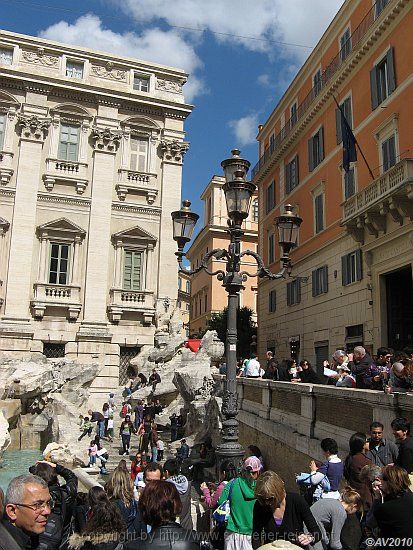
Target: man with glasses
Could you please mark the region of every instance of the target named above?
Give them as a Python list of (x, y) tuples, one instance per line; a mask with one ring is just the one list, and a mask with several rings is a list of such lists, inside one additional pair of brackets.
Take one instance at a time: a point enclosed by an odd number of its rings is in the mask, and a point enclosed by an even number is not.
[(38, 548), (38, 536), (44, 532), (49, 514), (50, 515), (53, 504), (46, 482), (39, 477), (30, 474), (16, 477), (10, 482), (6, 493), (4, 518), (0, 523), (0, 550), (26, 550)]
[(378, 422), (372, 422), (370, 428), (369, 451), (365, 454), (372, 462), (374, 464), (381, 467), (391, 464), (395, 464), (398, 456), (398, 447), (394, 442), (386, 440), (383, 436), (384, 434), (384, 427), (382, 423)]

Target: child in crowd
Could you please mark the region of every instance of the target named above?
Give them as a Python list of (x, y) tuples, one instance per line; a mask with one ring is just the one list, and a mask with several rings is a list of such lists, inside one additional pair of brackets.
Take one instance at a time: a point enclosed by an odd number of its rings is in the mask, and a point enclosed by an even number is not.
[(158, 439), (157, 444), (158, 453), (157, 458), (158, 461), (162, 461), (164, 456), (164, 442), (160, 439)]
[(113, 415), (112, 413), (109, 417), (108, 422), (107, 436), (110, 442), (113, 442), (114, 432), (114, 420)]
[(90, 446), (88, 450), (89, 460), (89, 467), (94, 466), (96, 463), (96, 459), (98, 448), (95, 440), (93, 440), (90, 442)]
[(84, 417), (80, 414), (81, 420), (80, 430), (82, 431), (82, 434), (79, 436), (78, 441), (82, 441), (80, 440), (86, 435), (91, 436), (93, 430), (93, 426), (91, 422), (90, 421), (89, 417)]

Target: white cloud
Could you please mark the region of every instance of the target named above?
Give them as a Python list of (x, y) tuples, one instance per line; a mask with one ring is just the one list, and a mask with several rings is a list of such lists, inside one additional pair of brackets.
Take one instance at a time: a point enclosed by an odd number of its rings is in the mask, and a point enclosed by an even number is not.
[(251, 114), (236, 120), (232, 120), (228, 122), (229, 127), (232, 129), (240, 147), (251, 144), (255, 142), (258, 131), (258, 113), (253, 113)]
[(258, 76), (257, 81), (261, 86), (266, 87), (270, 85), (270, 76), (267, 74), (262, 74)]
[(202, 80), (193, 74), (202, 67), (202, 63), (191, 44), (186, 41), (179, 33), (173, 30), (165, 31), (156, 28), (146, 29), (139, 35), (133, 32), (117, 33), (103, 26), (100, 18), (92, 14), (88, 14), (79, 18), (72, 24), (61, 21), (40, 32), (40, 36), (49, 39), (95, 49), (121, 55), (134, 57), (143, 60), (167, 65), (183, 69), (190, 74), (188, 82), (185, 86), (185, 96), (188, 102), (205, 90)]

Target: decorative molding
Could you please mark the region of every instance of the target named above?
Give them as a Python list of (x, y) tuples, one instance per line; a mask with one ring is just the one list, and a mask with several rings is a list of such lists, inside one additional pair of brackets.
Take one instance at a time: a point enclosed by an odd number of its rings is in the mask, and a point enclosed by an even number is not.
[(24, 90), (30, 92), (48, 96), (50, 93), (52, 89), (52, 87), (47, 85), (38, 83), (30, 82), (24, 82)]
[(30, 50), (22, 50), (21, 55), (23, 62), (30, 64), (41, 65), (45, 67), (52, 68), (58, 68), (59, 64), (59, 57), (48, 54), (45, 54), (44, 48), (40, 47), (36, 51)]
[(183, 93), (182, 92), (182, 83), (178, 81), (171, 80), (157, 79), (156, 82), (155, 87), (156, 89), (164, 91), (179, 94)]
[(94, 142), (94, 148), (99, 151), (111, 153), (116, 153), (119, 147), (122, 136), (122, 133), (114, 131), (109, 128), (100, 129), (102, 128), (92, 127), (91, 137)]
[(167, 118), (182, 120), (186, 120), (186, 119), (189, 115), (191, 111), (189, 111), (185, 113), (183, 113), (179, 111), (173, 111), (165, 110), (164, 112), (164, 116)]
[(127, 212), (129, 213), (153, 215), (159, 217), (161, 216), (161, 208), (149, 208), (142, 206), (133, 205), (126, 203), (112, 203), (112, 211)]
[(30, 115), (30, 116), (19, 114), (18, 117), (17, 125), (21, 127), (21, 137), (25, 139), (36, 141), (43, 141), (46, 136), (51, 122), (50, 119), (40, 118), (35, 115)]
[[(45, 193), (39, 192), (37, 196), (37, 202), (43, 202), (61, 204), (65, 204), (74, 205), (78, 207), (86, 208), (90, 208), (91, 199), (80, 199), (73, 196), (73, 197), (65, 195), (52, 195)], [(2, 190), (0, 188), (0, 195)]]
[(0, 195), (4, 196), (13, 197), (15, 196), (16, 190), (12, 188), (1, 188), (0, 186)]
[(123, 82), (127, 82), (128, 71), (117, 68), (114, 67), (112, 62), (109, 62), (105, 65), (91, 65), (90, 74), (93, 76), (100, 78)]
[(160, 142), (160, 149), (163, 155), (164, 162), (165, 161), (176, 163), (182, 163), (185, 154), (189, 148), (189, 142), (182, 142), (178, 140), (174, 140), (170, 141), (163, 139)]

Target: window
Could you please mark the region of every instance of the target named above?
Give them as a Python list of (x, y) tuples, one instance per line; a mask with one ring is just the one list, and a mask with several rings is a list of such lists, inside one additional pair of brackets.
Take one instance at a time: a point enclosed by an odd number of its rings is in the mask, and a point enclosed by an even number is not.
[(178, 289), (181, 290), (182, 288), (182, 280), (179, 276), (178, 278)]
[(62, 124), (60, 130), (59, 144), (58, 151), (58, 158), (61, 160), (74, 161), (78, 161), (79, 134), (80, 129), (79, 126), (74, 126)]
[(268, 262), (269, 264), (274, 263), (275, 259), (275, 236), (273, 233), (268, 236)]
[(5, 65), (11, 65), (13, 60), (13, 49), (5, 48), (0, 48), (0, 64)]
[(186, 281), (186, 291), (189, 295), (190, 291), (190, 281)]
[(312, 172), (321, 162), (324, 158), (323, 128), (322, 126), (316, 134), (309, 139), (308, 144), (309, 171)]
[(4, 149), (3, 148), (4, 140), (5, 129), (6, 121), (6, 115), (2, 114), (0, 114), (0, 150)]
[(292, 281), (287, 283), (287, 305), (290, 306), (300, 303), (301, 299), (301, 281), (300, 279), (296, 279)]
[(188, 311), (190, 310), (190, 305), (187, 301), (186, 306), (185, 308), (187, 312)]
[(315, 226), (315, 233), (318, 233), (324, 230), (324, 194), (322, 193), (314, 196), (314, 204)]
[(348, 172), (344, 172), (344, 196), (345, 200), (349, 199), (351, 197), (355, 194), (355, 174), (354, 167), (350, 168)]
[(130, 144), (130, 149), (131, 153), (130, 160), (130, 170), (144, 172), (147, 170), (148, 144), (148, 140), (136, 137), (131, 137)]
[(360, 249), (357, 250), (342, 257), (342, 285), (344, 286), (348, 285), (357, 281), (361, 281), (363, 277), (362, 272), (362, 253)]
[(275, 206), (275, 183), (273, 180), (270, 185), (267, 187), (266, 192), (266, 213), (268, 214)]
[(389, 169), (396, 164), (396, 148), (395, 135), (393, 135), (381, 143), (382, 150), (382, 160), (383, 172), (385, 172)]
[(328, 267), (327, 265), (312, 271), (312, 296), (314, 297), (328, 292)]
[(258, 222), (259, 212), (258, 199), (255, 199), (252, 204), (252, 218), (253, 222)]
[(149, 92), (149, 77), (142, 76), (135, 73), (134, 78), (133, 89), (136, 90), (143, 92)]
[(274, 151), (275, 143), (275, 137), (274, 132), (270, 137), (270, 152), (272, 153)]
[(394, 52), (393, 48), (390, 48), (385, 57), (374, 67), (370, 73), (371, 91), (371, 101), (373, 110), (379, 106), (396, 88), (396, 82), (394, 64)]
[(204, 310), (205, 314), (207, 312), (208, 296), (206, 293), (204, 296)]
[(68, 60), (66, 64), (66, 76), (70, 78), (77, 78), (82, 79), (83, 77), (84, 67), (84, 63), (71, 61)]
[(338, 107), (336, 110), (336, 132), (337, 144), (340, 144), (342, 142), (341, 119), (341, 113), (342, 111), (345, 118), (351, 129), (353, 128), (352, 123), (352, 112), (351, 97), (347, 97), (340, 105), (341, 111)]
[(313, 83), (314, 95), (316, 96), (321, 91), (322, 85), (322, 78), (321, 69), (320, 69), (314, 74), (313, 79)]
[(378, 17), (388, 3), (389, 0), (377, 0), (375, 6), (375, 12), (376, 18)]
[(299, 170), (298, 155), (296, 155), (293, 160), (288, 163), (285, 168), (286, 190), (287, 194), (291, 192), (299, 183)]
[(351, 39), (350, 30), (348, 27), (345, 32), (343, 34), (340, 39), (340, 57), (343, 62), (346, 58), (351, 52), (352, 47), (351, 43)]
[(275, 290), (271, 290), (268, 295), (268, 301), (269, 313), (274, 313), (276, 310), (276, 292)]
[(44, 355), (48, 358), (58, 358), (65, 357), (65, 344), (56, 343), (44, 342), (43, 345), (43, 355)]
[(124, 257), (123, 290), (141, 290), (142, 286), (142, 257), (144, 253), (130, 250), (125, 250)]
[(66, 285), (68, 282), (69, 258), (70, 245), (66, 244), (52, 242), (50, 248), (49, 280), (49, 283), (54, 284)]
[(290, 116), (291, 126), (294, 126), (296, 123), (298, 118), (297, 107), (297, 103), (295, 102), (291, 107), (290, 112)]

